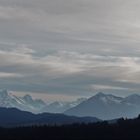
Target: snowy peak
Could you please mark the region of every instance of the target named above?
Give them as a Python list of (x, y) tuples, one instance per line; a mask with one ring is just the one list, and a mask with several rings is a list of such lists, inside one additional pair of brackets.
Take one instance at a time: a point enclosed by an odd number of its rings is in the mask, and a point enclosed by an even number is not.
[(24, 100), (28, 102), (33, 101), (32, 97), (29, 95), (25, 95), (23, 98)]
[(129, 96), (125, 98), (124, 98), (123, 102), (126, 103), (136, 105), (140, 105), (140, 95), (136, 94), (134, 94)]
[(8, 90), (4, 89), (5, 90), (0, 90), (0, 97), (6, 98), (6, 97), (10, 96), (10, 92), (9, 94)]
[(105, 94), (101, 92), (98, 93), (94, 96), (88, 99), (88, 101), (92, 102), (93, 100), (93, 102), (95, 101), (98, 102), (96, 101), (100, 102), (98, 101), (102, 102), (107, 103), (113, 102), (115, 103), (119, 103), (124, 99), (122, 97), (118, 97), (110, 94)]
[(105, 97), (106, 95), (104, 93), (100, 92), (98, 93), (94, 96), (92, 97), (100, 97), (98, 98), (102, 97)]
[(57, 102), (57, 101), (47, 105), (45, 102), (40, 99), (33, 99), (32, 96), (28, 95), (22, 96), (24, 97), (19, 97), (15, 95), (14, 95), (10, 92), (7, 90), (0, 90), (0, 107), (12, 108), (16, 108), (24, 111), (28, 111), (34, 113), (50, 112), (51, 113), (61, 113), (68, 109), (73, 107), (81, 103), (81, 102), (85, 100), (86, 99), (82, 98), (72, 102)]
[(15, 95), (7, 90), (0, 90), (0, 107), (9, 108), (16, 108), (24, 111), (28, 111), (34, 113), (50, 112), (51, 113), (64, 113), (68, 115), (80, 116), (93, 116), (97, 117), (101, 119), (112, 119), (122, 117), (133, 117), (137, 116), (140, 112), (140, 95), (136, 94), (131, 95), (126, 97), (125, 98), (116, 96), (109, 94), (105, 94), (101, 92), (100, 92), (88, 99), (84, 98), (81, 98), (74, 101), (68, 102), (57, 102), (57, 101), (50, 104), (46, 104), (46, 103), (39, 99), (33, 99), (32, 96), (28, 95), (22, 96), (24, 97), (19, 97)]
[(46, 106), (46, 109), (45, 107), (44, 112), (57, 113), (62, 113), (67, 110), (78, 105), (87, 99), (85, 98), (80, 98), (75, 101), (67, 102), (60, 102), (56, 101)]
[(35, 113), (40, 113), (40, 110), (45, 106), (47, 105), (41, 100), (33, 100), (31, 96), (30, 95), (26, 95), (23, 97), (19, 97), (14, 95), (8, 91), (6, 90), (0, 90), (0, 107), (13, 108), (17, 108), (21, 110), (27, 111)]
[(130, 96), (124, 98), (122, 97), (118, 97), (110, 94), (106, 94), (99, 92), (101, 93), (99, 93), (85, 101), (74, 107), (64, 112), (64, 113), (68, 115), (83, 116), (95, 116), (101, 119), (113, 119), (123, 117), (127, 117), (132, 118), (137, 116), (140, 112), (140, 95), (134, 94)]
[(131, 99), (135, 100), (140, 99), (140, 95), (136, 94), (135, 94), (128, 96), (124, 99), (130, 99), (133, 100)]
[(124, 98), (116, 96), (115, 96), (111, 94), (105, 94), (101, 92), (98, 93), (94, 96), (90, 98), (105, 98), (103, 97), (108, 98), (113, 100), (114, 99), (120, 99), (120, 100)]

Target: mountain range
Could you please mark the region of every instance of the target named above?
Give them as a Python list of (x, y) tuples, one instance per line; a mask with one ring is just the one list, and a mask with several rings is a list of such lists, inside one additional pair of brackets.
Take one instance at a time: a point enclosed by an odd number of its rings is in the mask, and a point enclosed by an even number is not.
[(80, 98), (75, 101), (73, 101), (69, 102), (71, 101), (67, 102), (66, 101), (64, 102), (60, 102), (56, 101), (52, 103), (47, 105), (48, 106), (44, 106), (46, 107), (42, 109), (42, 112), (59, 113), (62, 113), (67, 110), (78, 105), (87, 99), (85, 98)]
[(68, 115), (83, 116), (96, 116), (96, 117), (104, 120), (108, 120), (117, 118), (124, 117), (132, 118), (137, 116), (140, 112), (140, 95), (135, 94), (122, 98), (124, 97), (119, 97), (109, 94), (105, 94), (100, 92), (94, 96), (84, 101), (78, 105), (72, 108), (71, 108), (64, 112), (64, 113)]
[(47, 105), (41, 100), (35, 99), (37, 100), (33, 100), (31, 96), (30, 95), (26, 95), (23, 97), (18, 97), (14, 95), (10, 92), (6, 90), (1, 90), (0, 93), (0, 107), (11, 108), (17, 108), (21, 110), (27, 111), (35, 113), (39, 113), (41, 109), (45, 106)]
[(46, 104), (45, 102), (40, 99), (33, 99), (30, 95), (26, 95), (22, 97), (19, 97), (14, 95), (10, 92), (6, 90), (1, 90), (0, 93), (0, 107), (9, 108), (16, 108), (20, 110), (35, 113), (35, 114), (48, 112), (49, 113), (61, 113), (72, 116), (85, 117), (85, 116), (96, 117), (102, 120), (109, 120), (124, 117), (132, 118), (137, 116), (140, 112), (140, 95), (135, 94), (125, 97), (120, 97), (109, 94), (99, 93), (87, 99), (86, 98), (82, 98), (75, 101), (67, 102), (57, 102), (57, 101), (50, 104)]
[(85, 98), (81, 98), (75, 101), (69, 102), (58, 102), (56, 101), (52, 103), (48, 104), (46, 104), (43, 100), (39, 99), (35, 99), (35, 101), (30, 95), (26, 95), (22, 97), (16, 96), (11, 92), (10, 92), (7, 90), (0, 90), (0, 107), (11, 108), (16, 108), (24, 111), (28, 111), (36, 114), (39, 113), (47, 112), (52, 113), (62, 113), (67, 110), (75, 106), (76, 106), (85, 100), (86, 100)]

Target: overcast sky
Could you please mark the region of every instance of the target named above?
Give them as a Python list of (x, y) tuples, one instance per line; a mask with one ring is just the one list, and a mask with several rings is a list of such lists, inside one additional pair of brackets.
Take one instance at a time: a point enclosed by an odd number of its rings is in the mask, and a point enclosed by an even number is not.
[(87, 97), (91, 96), (97, 92), (102, 91), (106, 93), (111, 93), (124, 96), (129, 94), (140, 93), (140, 7), (140, 0), (0, 0), (0, 88), (9, 89), (10, 91), (14, 91), (18, 94), (31, 93), (36, 96), (46, 98), (46, 100), (63, 100), (70, 100), (79, 97)]

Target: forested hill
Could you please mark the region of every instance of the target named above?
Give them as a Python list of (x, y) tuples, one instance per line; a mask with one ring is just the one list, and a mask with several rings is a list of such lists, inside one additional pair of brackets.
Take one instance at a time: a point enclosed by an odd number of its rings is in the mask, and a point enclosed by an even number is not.
[(115, 123), (111, 124), (107, 122), (102, 122), (86, 124), (75, 124), (71, 125), (55, 126), (35, 126), (29, 127), (11, 128), (6, 129), (2, 128), (0, 130), (0, 139), (5, 140), (27, 140), (25, 139), (34, 140), (38, 140), (42, 139), (47, 140), (139, 140), (140, 138), (140, 115), (138, 118), (134, 119), (120, 119)]

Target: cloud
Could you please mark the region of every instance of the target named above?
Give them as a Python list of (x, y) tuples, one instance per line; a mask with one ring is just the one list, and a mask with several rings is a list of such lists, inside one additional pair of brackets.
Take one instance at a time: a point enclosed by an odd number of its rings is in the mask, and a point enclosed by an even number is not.
[(91, 87), (95, 90), (101, 91), (101, 90), (105, 91), (103, 90), (131, 90), (128, 88), (126, 88), (114, 86), (102, 85), (94, 85)]
[(106, 91), (120, 93), (138, 92), (139, 90), (140, 79), (139, 75), (140, 71), (140, 56), (139, 54), (140, 50), (139, 46), (140, 26), (139, 10), (140, 2), (136, 0), (130, 1), (132, 0), (105, 0), (70, 0), (30, 0), (26, 1), (20, 0), (0, 0), (0, 78), (0, 88), (7, 88), (13, 90), (24, 92), (47, 93), (51, 94), (80, 95), (88, 94), (89, 95), (98, 88)]
[(13, 73), (10, 73), (0, 72), (0, 78), (6, 78), (19, 77), (20, 77), (21, 79), (22, 75)]
[(140, 89), (138, 85), (140, 81), (139, 78), (140, 69), (139, 65), (140, 59), (139, 57), (125, 57), (107, 56), (95, 55), (91, 53), (83, 53), (64, 51), (59, 51), (42, 57), (38, 57), (33, 55), (31, 49), (26, 48), (20, 51), (12, 50), (14, 51), (0, 51), (0, 71), (1, 75), (0, 84), (0, 88), (7, 88), (18, 91), (23, 92), (29, 92), (55, 94), (73, 95), (74, 96), (81, 95), (85, 95), (85, 94), (89, 95), (93, 92), (98, 91), (100, 87), (100, 89), (106, 91), (113, 91), (121, 93), (126, 92), (134, 92)]

